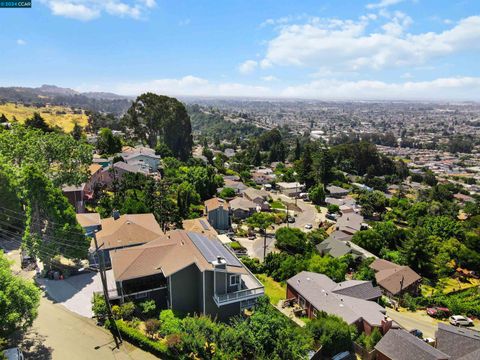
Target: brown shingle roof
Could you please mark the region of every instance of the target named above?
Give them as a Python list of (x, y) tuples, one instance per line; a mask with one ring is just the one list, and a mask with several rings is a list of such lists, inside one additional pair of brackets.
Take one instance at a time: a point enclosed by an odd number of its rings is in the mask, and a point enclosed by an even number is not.
[(102, 166), (96, 163), (94, 163), (89, 166), (89, 171), (91, 175), (93, 175), (102, 169)]
[(102, 219), (102, 230), (97, 233), (97, 240), (100, 247), (103, 243), (103, 249), (109, 249), (133, 245), (146, 243), (156, 239), (163, 233), (153, 214), (130, 214), (126, 215), (122, 215), (116, 220), (112, 217), (110, 218)]
[(83, 227), (97, 226), (101, 225), (101, 221), (100, 216), (98, 213), (78, 213), (77, 215), (76, 213), (77, 222)]
[[(162, 273), (166, 276), (169, 276), (184, 268), (194, 264), (198, 267), (200, 271), (213, 270), (213, 265), (208, 262), (193, 242), (186, 231), (180, 230), (175, 230), (162, 235), (155, 240), (143, 245), (139, 246), (115, 250), (111, 252), (112, 265), (114, 276), (116, 281), (121, 281)], [(227, 266), (227, 271), (233, 273), (248, 274), (247, 270), (243, 267), (235, 266)]]
[(229, 210), (229, 206), (228, 202), (222, 199), (218, 198), (212, 198), (210, 199), (205, 201), (205, 207), (206, 207), (208, 211), (214, 210), (221, 207), (226, 210)]
[(218, 235), (217, 231), (211, 226), (207, 219), (203, 217), (203, 218), (190, 219), (184, 220), (182, 224), (185, 231), (190, 231), (203, 234), (209, 237), (211, 237), (216, 238)]
[(394, 295), (399, 293), (406, 289), (421, 279), (421, 277), (408, 266), (401, 266), (382, 259), (376, 259), (369, 267), (376, 271), (375, 277), (378, 284), (389, 292)]

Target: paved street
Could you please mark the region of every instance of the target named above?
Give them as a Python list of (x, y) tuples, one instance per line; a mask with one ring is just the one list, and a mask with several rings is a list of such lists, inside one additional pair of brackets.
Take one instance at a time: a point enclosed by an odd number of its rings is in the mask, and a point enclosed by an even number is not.
[[(415, 329), (422, 331), (424, 338), (428, 337), (435, 338), (435, 333), (437, 329), (437, 325), (439, 321), (429, 316), (423, 311), (411, 312), (405, 311), (399, 312), (389, 308), (387, 308), (387, 315), (405, 329), (409, 331)], [(480, 327), (477, 322), (475, 327), (468, 329), (479, 330), (480, 332)], [(443, 322), (448, 323), (447, 320)]]
[[(17, 339), (17, 344), (24, 351), (27, 360), (32, 359), (86, 360), (111, 359), (157, 359), (154, 356), (127, 343), (122, 344), (121, 349), (114, 349), (114, 343), (111, 334), (103, 328), (96, 325), (94, 320), (82, 316), (70, 311), (62, 305), (51, 300), (42, 291), (38, 317), (23, 338)], [(8, 257), (13, 260), (13, 272), (29, 280), (33, 277), (34, 272), (25, 272), (20, 269), (19, 251), (9, 247)]]
[[(314, 205), (311, 203), (306, 202), (298, 198), (296, 205), (302, 211), (295, 211), (295, 223), (291, 224), (288, 226), (299, 228), (305, 230), (305, 224), (312, 224), (313, 228), (317, 228), (320, 222), (325, 220), (324, 214), (319, 213)], [(271, 194), (272, 199), (276, 200), (280, 200), (286, 204), (295, 204), (295, 199), (289, 197), (282, 194), (275, 194)], [(286, 226), (286, 224), (282, 224), (282, 226)]]

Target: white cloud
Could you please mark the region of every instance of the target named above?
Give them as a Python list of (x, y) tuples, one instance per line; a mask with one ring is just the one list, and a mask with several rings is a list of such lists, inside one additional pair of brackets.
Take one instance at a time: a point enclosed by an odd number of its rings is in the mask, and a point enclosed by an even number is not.
[(53, 15), (65, 17), (83, 21), (89, 21), (98, 18), (104, 13), (106, 13), (112, 16), (125, 17), (136, 19), (140, 19), (147, 10), (156, 6), (156, 0), (129, 0), (127, 3), (119, 0), (109, 0), (105, 1), (99, 0), (41, 0), (42, 3), (49, 7)]
[(199, 96), (269, 96), (273, 94), (269, 88), (261, 86), (255, 86), (237, 83), (217, 83), (211, 82), (205, 79), (190, 75), (177, 79), (173, 78), (169, 79), (161, 79), (137, 83), (124, 83), (116, 86), (112, 89), (117, 93), (125, 95), (137, 95), (147, 91), (176, 96), (182, 95)]
[(390, 6), (395, 5), (404, 1), (405, 0), (382, 0), (377, 3), (370, 3), (365, 6), (369, 9), (385, 8)]
[(246, 61), (239, 65), (238, 70), (243, 74), (248, 74), (254, 71), (258, 66), (259, 65), (257, 61), (251, 60), (246, 60)]
[(16, 41), (17, 45), (18, 45), (22, 46), (27, 44), (27, 42), (25, 40), (21, 39), (17, 39)]
[(278, 80), (278, 78), (272, 75), (267, 75), (269, 76), (265, 76), (261, 77), (261, 80), (269, 82), (276, 81)]
[(326, 19), (315, 19), (303, 25), (286, 25), (280, 29), (278, 35), (268, 42), (266, 55), (260, 63), (272, 65), (289, 65), (319, 68), (331, 67), (338, 71), (355, 71), (363, 68), (378, 69), (384, 68), (425, 64), (428, 60), (445, 56), (463, 51), (480, 50), (480, 16), (472, 16), (461, 20), (449, 29), (442, 32), (428, 32), (417, 34), (411, 34), (406, 31), (412, 22), (410, 17), (398, 11), (393, 13), (380, 30), (368, 32), (371, 19), (363, 17), (356, 21), (350, 20)]
[(287, 87), (281, 92), (281, 96), (301, 98), (330, 99), (380, 100), (480, 100), (480, 78), (476, 77), (455, 77), (451, 78), (441, 78), (430, 81), (414, 81), (395, 83), (388, 83), (380, 81), (361, 80), (359, 81), (341, 81), (333, 79), (326, 79), (316, 80), (309, 83), (300, 85)]
[(77, 4), (65, 1), (58, 1), (49, 1), (48, 4), (54, 16), (55, 15), (84, 21), (88, 21), (96, 18), (100, 16), (100, 10), (83, 4)]
[(241, 83), (216, 82), (190, 75), (179, 78), (160, 79), (141, 82), (132, 82), (122, 83), (105, 88), (82, 86), (82, 91), (112, 91), (119, 94), (134, 96), (148, 91), (173, 96), (214, 96), (302, 98), (325, 100), (457, 100), (467, 100), (480, 101), (480, 77), (460, 77), (440, 78), (428, 81), (417, 81), (409, 80), (397, 82), (387, 82), (371, 80), (364, 80), (352, 81), (333, 79), (315, 79), (307, 83), (281, 87), (276, 83), (269, 86), (260, 86)]

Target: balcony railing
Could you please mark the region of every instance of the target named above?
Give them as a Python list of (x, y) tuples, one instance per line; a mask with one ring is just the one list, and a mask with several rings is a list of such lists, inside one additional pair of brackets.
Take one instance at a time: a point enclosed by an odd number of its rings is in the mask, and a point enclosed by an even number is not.
[(218, 306), (224, 305), (236, 302), (250, 299), (258, 297), (264, 294), (264, 287), (257, 287), (259, 288), (246, 289), (234, 292), (223, 294), (214, 294), (213, 298)]

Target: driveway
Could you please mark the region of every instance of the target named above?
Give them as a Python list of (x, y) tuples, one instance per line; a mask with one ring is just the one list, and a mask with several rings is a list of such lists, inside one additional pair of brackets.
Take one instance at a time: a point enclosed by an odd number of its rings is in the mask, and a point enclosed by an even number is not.
[[(50, 359), (89, 360), (107, 359), (134, 360), (152, 360), (156, 357), (125, 342), (121, 345), (120, 349), (115, 349), (112, 335), (103, 328), (96, 325), (95, 321), (70, 311), (64, 306), (49, 299), (46, 295), (42, 293), (38, 316), (29, 330), (24, 334), (14, 339), (14, 345), (20, 347), (25, 355), (25, 359), (44, 360)], [(20, 269), (20, 259), (18, 250), (11, 250), (6, 254), (13, 262), (13, 270), (17, 275), (27, 279), (32, 279), (34, 272), (27, 272)], [(61, 292), (68, 298), (68, 293)], [(59, 281), (56, 283), (66, 283), (66, 281)], [(80, 279), (73, 281), (81, 283)]]
[[(53, 280), (41, 278), (36, 280), (41, 288), (45, 290), (51, 300), (66, 307), (69, 310), (85, 317), (91, 318), (93, 314), (91, 310), (91, 302), (94, 292), (102, 292), (103, 290), (99, 272), (87, 272), (84, 274), (72, 276), (64, 280)], [(107, 270), (107, 281), (109, 289), (115, 289), (115, 282), (113, 276), (112, 270)]]
[[(263, 235), (257, 234), (256, 239), (252, 240), (242, 237), (235, 237), (235, 240), (239, 242), (242, 246), (246, 248), (248, 256), (254, 258), (258, 258), (262, 263), (264, 259), (263, 255), (264, 247), (264, 239)], [(267, 255), (272, 252), (276, 251), (275, 244), (275, 238), (272, 236), (267, 236), (266, 243), (267, 247), (266, 252)]]

